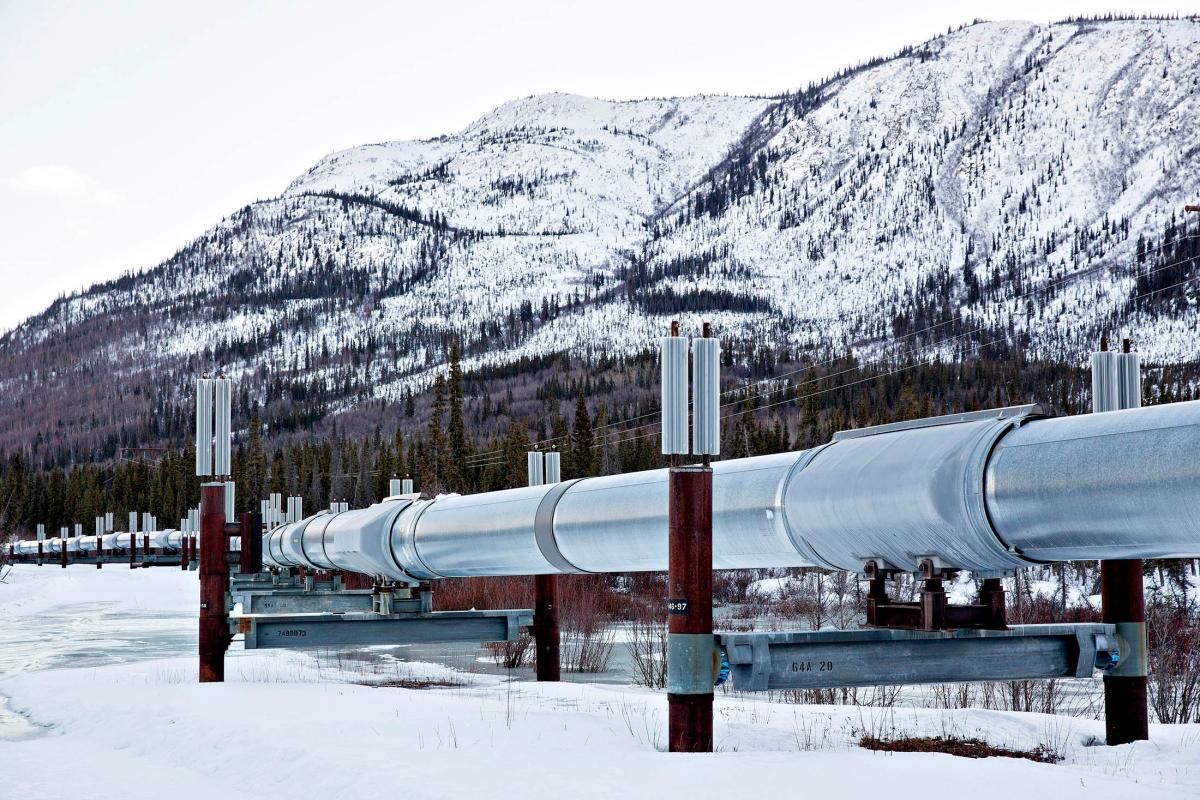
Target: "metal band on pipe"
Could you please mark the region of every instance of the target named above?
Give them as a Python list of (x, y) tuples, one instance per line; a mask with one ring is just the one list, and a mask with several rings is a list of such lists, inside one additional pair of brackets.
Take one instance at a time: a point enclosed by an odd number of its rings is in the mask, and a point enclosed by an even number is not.
[(575, 479), (556, 484), (541, 500), (535, 513), (534, 524), (535, 542), (543, 557), (560, 572), (580, 574), (586, 571), (577, 567), (565, 558), (558, 547), (553, 528), (555, 507), (562, 495), (582, 479)]
[(714, 691), (714, 686), (720, 667), (720, 655), (713, 633), (691, 634), (669, 633), (667, 639), (667, 678), (666, 689), (669, 694), (698, 695), (711, 695)]

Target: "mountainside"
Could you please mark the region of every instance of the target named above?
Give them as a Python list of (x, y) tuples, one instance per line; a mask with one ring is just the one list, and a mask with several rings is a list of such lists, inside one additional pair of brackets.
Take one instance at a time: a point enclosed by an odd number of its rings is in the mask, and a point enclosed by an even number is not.
[(121, 445), (187, 438), (190, 425), (190, 379), (219, 365), (239, 378), (238, 417), (255, 403), (286, 409), (293, 426), (369, 401), (402, 401), (444, 363), (450, 338), (460, 339), (466, 370), (541, 363), (552, 354), (611, 359), (645, 353), (672, 318), (712, 320), (734, 360), (843, 354), (878, 362), (970, 353), (981, 343), (1004, 340), (1034, 358), (1081, 363), (1101, 331), (1132, 335), (1149, 361), (1195, 361), (1199, 313), (1197, 224), (1187, 229), (1181, 207), (1200, 200), (1200, 25), (1193, 20), (1055, 23), (979, 23), (852, 70), (815, 87), (777, 98), (700, 97), (611, 102), (560, 94), (508, 102), (457, 134), (424, 141), (366, 145), (326, 157), (275, 198), (243, 207), (155, 268), (96, 286), (58, 302), (0, 339), (0, 448), (30, 446), (58, 460), (111, 456)]

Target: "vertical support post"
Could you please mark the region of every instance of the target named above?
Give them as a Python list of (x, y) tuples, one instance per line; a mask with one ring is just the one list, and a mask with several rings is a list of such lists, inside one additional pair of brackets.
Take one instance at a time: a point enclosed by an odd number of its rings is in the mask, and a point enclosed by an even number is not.
[(990, 629), (1001, 630), (1007, 629), (1005, 592), (1002, 581), (999, 577), (990, 577), (983, 580), (979, 593), (979, 604), (985, 607), (986, 627)]
[(136, 562), (138, 546), (137, 537), (137, 533), (130, 533), (129, 558), (129, 565), (130, 569), (136, 568)]
[(240, 571), (244, 574), (258, 573), (262, 571), (262, 523), (260, 514), (253, 514), (246, 512), (240, 516), (241, 530)]
[[(532, 629), (535, 647), (535, 668), (536, 680), (540, 682), (557, 682), (561, 680), (561, 637), (558, 607), (558, 576), (553, 574), (534, 576), (534, 619)], [(544, 485), (547, 481), (545, 455), (537, 451), (529, 451), (527, 455), (527, 478), (529, 486)]]
[(188, 569), (190, 548), (190, 537), (185, 531), (181, 536), (180, 546), (181, 558), (181, 571), (185, 571)]
[(668, 566), (668, 715), (670, 752), (713, 752), (713, 687), (717, 656), (712, 633), (712, 472), (708, 466), (672, 466), (669, 473)]
[(148, 567), (150, 566), (149, 556), (151, 555), (151, 551), (150, 536), (148, 532), (143, 535), (143, 553), (147, 558), (143, 565), (143, 566)]
[(228, 566), (225, 559), (226, 549), (224, 484), (220, 482), (208, 482), (201, 485), (200, 544), (200, 557), (199, 682), (223, 682), (225, 652), (229, 642), (226, 590), (228, 579)]
[(1143, 580), (1143, 561), (1139, 559), (1101, 561), (1102, 621), (1116, 625), (1123, 657), (1117, 667), (1104, 677), (1106, 744), (1113, 746), (1148, 739), (1148, 717), (1146, 659), (1147, 648)]
[(37, 543), (37, 564), (39, 567), (43, 565), (44, 559), (44, 553), (45, 547), (44, 543), (45, 539), (45, 527), (43, 523), (38, 523), (36, 531)]
[(558, 575), (535, 575), (534, 580), (534, 617), (535, 659), (536, 680), (540, 682), (558, 682), (561, 678), (561, 646), (560, 623), (558, 609)]
[(687, 340), (679, 336), (678, 323), (672, 322), (671, 336), (662, 340), (662, 452), (670, 456), (668, 491), (668, 637), (667, 648), (668, 740), (669, 752), (713, 752), (713, 686), (719, 667), (719, 655), (713, 639), (712, 582), (712, 470), (709, 458), (719, 452), (719, 345), (709, 339), (709, 324), (703, 326), (703, 339), (693, 341), (692, 453), (703, 456), (701, 465), (680, 466), (680, 456), (689, 453)]
[(873, 560), (864, 566), (864, 574), (868, 577), (869, 587), (867, 598), (866, 616), (868, 625), (877, 625), (877, 606), (886, 605), (889, 601), (886, 589), (886, 575)]
[(944, 630), (946, 626), (946, 617), (948, 601), (941, 577), (926, 577), (919, 593), (921, 616), (921, 629), (929, 631)]
[[(1104, 675), (1106, 736), (1106, 743), (1112, 746), (1148, 739), (1147, 652), (1143, 575), (1143, 561), (1139, 559), (1101, 560), (1101, 583), (1102, 617), (1104, 622), (1116, 625), (1123, 658), (1110, 674)], [(1125, 338), (1121, 353), (1115, 360), (1115, 407), (1123, 409), (1140, 407), (1140, 371), (1137, 354), (1131, 351), (1131, 341)], [(1107, 341), (1101, 341), (1101, 352), (1107, 351)], [(1112, 410), (1110, 408), (1094, 407), (1094, 411)], [(1098, 379), (1093, 375), (1094, 388)]]
[(67, 567), (68, 559), (67, 552), (70, 539), (69, 532), (64, 528), (63, 535), (60, 539), (60, 566), (65, 569)]

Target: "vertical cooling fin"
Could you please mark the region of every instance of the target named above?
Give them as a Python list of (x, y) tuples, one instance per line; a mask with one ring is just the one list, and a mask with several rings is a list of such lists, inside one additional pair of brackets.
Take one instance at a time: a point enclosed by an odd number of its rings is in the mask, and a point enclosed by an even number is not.
[(545, 452), (545, 478), (544, 483), (549, 484), (555, 484), (561, 482), (561, 454), (556, 451)]
[(1120, 394), (1118, 382), (1118, 354), (1110, 351), (1099, 351), (1092, 354), (1092, 386), (1093, 412), (1097, 413), (1113, 411), (1120, 409), (1119, 400)]
[(693, 340), (693, 411), (692, 452), (697, 455), (718, 455), (720, 451), (720, 411), (719, 368), (720, 346), (718, 338), (699, 338)]
[(670, 336), (661, 338), (661, 401), (662, 412), (661, 453), (670, 455), (688, 453), (688, 342), (686, 337)]
[(205, 477), (212, 475), (212, 444), (213, 440), (212, 431), (212, 405), (213, 399), (212, 380), (204, 378), (199, 378), (196, 383), (196, 418), (195, 431), (196, 463), (196, 476)]

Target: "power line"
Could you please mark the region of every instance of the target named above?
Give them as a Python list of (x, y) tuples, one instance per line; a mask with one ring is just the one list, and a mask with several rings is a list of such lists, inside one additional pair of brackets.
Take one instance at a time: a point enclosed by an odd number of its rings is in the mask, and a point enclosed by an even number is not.
[[(846, 388), (898, 374), (922, 366), (925, 362), (917, 361), (879, 374), (798, 396), (787, 398), (765, 405), (747, 409), (722, 416), (721, 422), (747, 414)], [(1130, 298), (1130, 302), (1191, 283), (1200, 278), (1200, 273), (1174, 284), (1145, 292)], [(1188, 257), (1142, 274), (1147, 275), (1165, 269), (1195, 260), (1195, 257)], [(979, 343), (970, 348), (973, 351), (1008, 340), (1006, 335), (986, 342)], [(651, 432), (618, 440), (618, 445), (655, 435)], [(734, 403), (728, 403), (720, 407), (724, 408)]]
[[(1104, 269), (1109, 264), (1099, 263), (1071, 272), (1051, 282), (1040, 284), (1024, 293), (1000, 300), (1004, 303), (1019, 302), (1039, 293), (1046, 291), (1068, 282)], [(781, 379), (819, 367), (828, 366), (845, 359), (845, 354), (834, 358), (810, 363), (803, 367), (744, 384), (722, 392), (720, 396), (724, 397), (747, 391), (753, 386), (772, 384)], [(893, 347), (903, 341), (936, 330), (940, 327), (955, 323), (965, 318), (965, 312), (959, 314), (918, 330), (909, 332), (902, 336), (894, 338), (888, 347)], [(609, 428), (628, 425), (632, 422), (658, 416), (661, 411), (657, 409), (648, 413), (609, 423), (594, 429), (594, 432), (605, 431)], [(1156, 253), (1178, 243), (1196, 239), (1200, 234), (1184, 234), (1150, 249), (1144, 253)], [(945, 343), (986, 329), (984, 325), (980, 325), (975, 329), (960, 333), (951, 339), (943, 339), (939, 342), (933, 342), (923, 345), (922, 350), (941, 346)], [(488, 457), (493, 457), (502, 451), (494, 450), (475, 454), (474, 461), (468, 459), (467, 467), (473, 467), (487, 461)], [(857, 371), (857, 367), (848, 367), (839, 372), (825, 375), (815, 380), (824, 380)], [(563, 441), (566, 437), (554, 437), (537, 444), (544, 445)], [(1148, 275), (1176, 264), (1158, 267), (1145, 274)], [(1028, 236), (1019, 241), (1029, 241), (1039, 236)], [(655, 425), (654, 421), (645, 425), (636, 427), (649, 427)]]
[[(1021, 294), (1002, 299), (998, 303), (1016, 303), (1066, 283), (1096, 272), (1110, 266), (1106, 261), (1076, 270), (1048, 283), (1041, 284)], [(748, 391), (751, 387), (773, 383), (790, 376), (839, 362), (847, 358), (849, 354), (814, 363), (801, 368), (747, 383), (721, 393), (721, 397)], [(475, 454), (467, 459), (466, 467), (486, 467), (506, 461), (502, 449)], [(964, 320), (966, 313), (962, 311), (956, 316), (893, 339), (888, 345), (893, 348), (901, 342), (950, 324)], [(935, 342), (929, 342), (904, 355), (913, 356), (924, 351), (944, 345), (985, 330), (987, 326), (981, 324), (975, 328)], [(599, 432), (640, 420), (659, 416), (660, 409), (649, 413), (599, 426), (592, 431)], [(1200, 234), (1184, 234), (1143, 252), (1147, 254), (1160, 252), (1173, 245), (1199, 238)], [(798, 387), (856, 372), (860, 367), (852, 366), (834, 373), (819, 376), (794, 385)], [(1148, 275), (1192, 260), (1186, 257), (1180, 261), (1158, 267), (1133, 277)], [(568, 434), (536, 443), (543, 446), (570, 438)], [(655, 421), (631, 429), (651, 428), (659, 423)], [(644, 436), (626, 437), (618, 441), (633, 441)], [(741, 400), (735, 400), (721, 405), (722, 409)], [(1038, 238), (1031, 236), (1021, 241)]]

